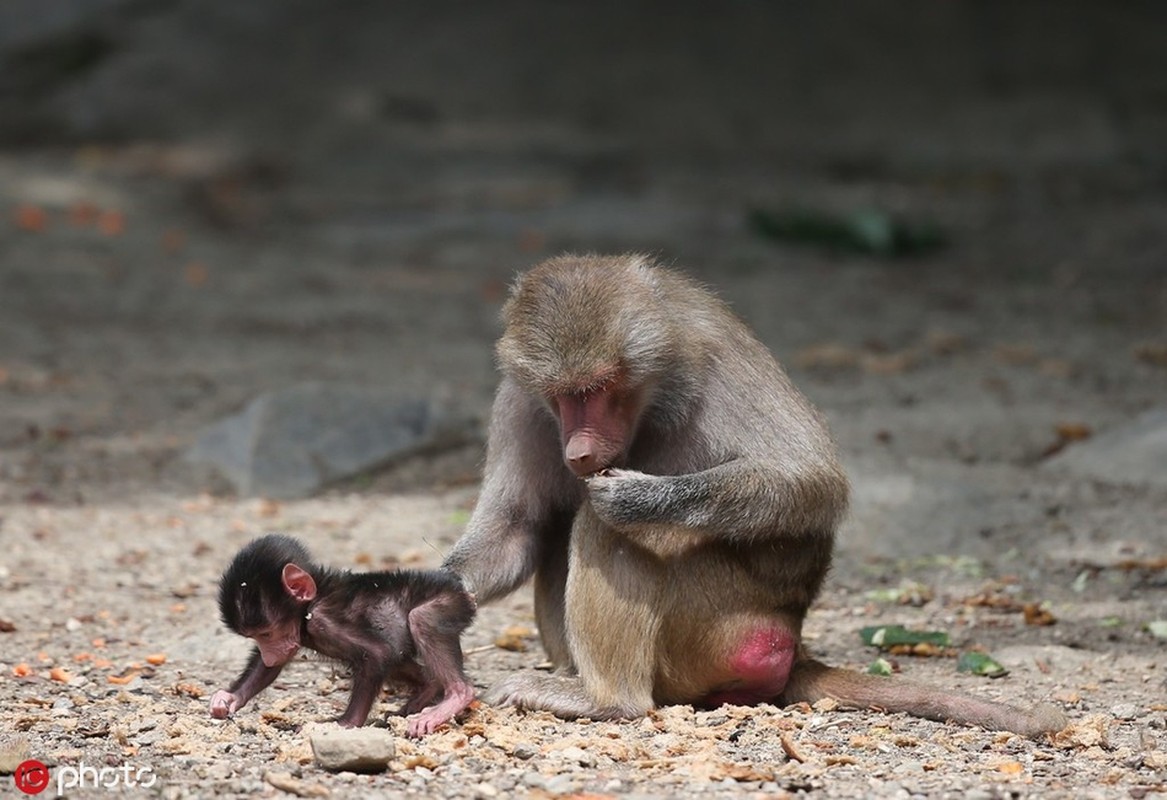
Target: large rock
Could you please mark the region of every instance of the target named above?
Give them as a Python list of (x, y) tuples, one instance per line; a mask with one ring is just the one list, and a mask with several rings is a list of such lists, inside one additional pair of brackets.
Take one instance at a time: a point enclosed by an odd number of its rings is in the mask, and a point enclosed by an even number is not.
[(857, 558), (871, 557), (910, 558), (940, 554), (951, 556), (964, 555), (982, 558), (1000, 551), (1000, 543), (994, 538), (997, 531), (1013, 527), (1043, 513), (1030, 500), (1019, 498), (1017, 488), (1026, 478), (1026, 470), (1006, 464), (972, 465), (939, 459), (910, 458), (902, 461), (880, 455), (850, 456), (845, 463), (852, 485), (851, 509), (840, 531), (839, 550)]
[(385, 770), (395, 754), (395, 745), (391, 733), (385, 729), (368, 727), (348, 729), (333, 727), (320, 727), (309, 731), (309, 739), (316, 762), (321, 768), (332, 771), (380, 772)]
[(1080, 476), (1116, 483), (1154, 484), (1167, 485), (1167, 407), (1146, 412), (1129, 423), (1106, 431), (1088, 440), (1070, 446), (1062, 453), (1048, 460), (1042, 467), (1048, 470), (1063, 470)]
[(185, 455), (186, 462), (210, 470), (230, 483), (238, 494), (286, 498), (307, 496), (328, 484), (421, 450), (454, 443), (468, 437), (475, 427), (469, 417), (455, 412), (452, 403), (434, 398), (407, 398), (387, 390), (361, 386), (306, 383), (259, 396), (240, 413), (209, 426)]

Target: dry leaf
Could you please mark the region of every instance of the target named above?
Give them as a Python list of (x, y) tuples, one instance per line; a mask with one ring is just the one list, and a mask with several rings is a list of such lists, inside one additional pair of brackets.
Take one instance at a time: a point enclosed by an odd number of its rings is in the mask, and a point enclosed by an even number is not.
[(199, 262), (190, 262), (184, 269), (183, 277), (186, 284), (194, 289), (203, 286), (207, 281), (209, 277), (209, 271), (206, 265)]
[(1028, 603), (1022, 608), (1025, 623), (1028, 625), (1047, 626), (1055, 624), (1057, 620), (1048, 609), (1037, 603)]
[(921, 643), (894, 645), (887, 649), (888, 653), (899, 656), (936, 657), (954, 657), (957, 651), (952, 648), (944, 648), (928, 642), (919, 642)]
[(189, 740), (185, 737), (176, 737), (164, 741), (157, 745), (158, 749), (170, 755), (186, 755), (191, 753), (194, 748)]
[(1016, 598), (1006, 593), (998, 591), (993, 588), (986, 588), (976, 594), (965, 598), (960, 602), (964, 605), (974, 607), (981, 607), (1010, 612), (1022, 610), (1023, 606)]
[(1126, 559), (1116, 563), (1115, 567), (1125, 571), (1140, 570), (1159, 571), (1167, 569), (1167, 556), (1136, 559)]
[(254, 503), (253, 512), (258, 516), (264, 518), (271, 518), (279, 515), (282, 507), (279, 502), (268, 498), (261, 498)]
[(1097, 714), (1072, 722), (1064, 729), (1052, 735), (1052, 741), (1055, 746), (1063, 749), (1100, 747), (1109, 748), (1108, 736), (1111, 720), (1109, 716), (1101, 714)]
[(1161, 342), (1144, 342), (1135, 346), (1134, 351), (1135, 358), (1140, 361), (1154, 366), (1163, 367), (1167, 367), (1167, 343)]
[(69, 210), (69, 220), (72, 225), (76, 227), (87, 227), (93, 225), (98, 216), (98, 209), (90, 203), (82, 201), (71, 206)]
[(439, 762), (431, 756), (423, 754), (414, 754), (402, 760), (403, 765), (405, 769), (413, 769), (418, 767), (422, 767), (432, 770), (439, 766)]
[(796, 748), (788, 733), (783, 732), (780, 736), (780, 743), (783, 750), (790, 759), (801, 763), (805, 763), (806, 759), (804, 755)]
[(1167, 770), (1167, 753), (1156, 750), (1147, 752), (1143, 755), (1143, 762), (1144, 766), (1157, 771)]
[(718, 763), (712, 775), (721, 779), (729, 778), (739, 782), (762, 782), (774, 780), (774, 775), (772, 771), (758, 768), (752, 765), (732, 763)]
[(898, 352), (900, 353), (882, 354), (868, 354), (863, 357), (861, 363), (864, 370), (870, 374), (881, 375), (891, 375), (902, 374), (909, 371), (918, 365), (919, 358), (910, 351)]
[(496, 638), (494, 643), (497, 648), (515, 652), (526, 652), (529, 641), (534, 637), (534, 630), (524, 626), (509, 626)]
[(1043, 358), (1038, 365), (1038, 370), (1041, 375), (1051, 378), (1066, 379), (1073, 377), (1077, 369), (1074, 363), (1068, 359), (1058, 358)]
[(996, 764), (994, 768), (998, 771), (1008, 775), (1021, 775), (1024, 771), (1024, 767), (1020, 762), (1014, 761), (1007, 761)]
[(804, 369), (842, 369), (856, 367), (859, 363), (859, 354), (853, 349), (837, 343), (822, 343), (805, 348), (794, 355), (792, 361), (798, 367)]
[(402, 564), (417, 564), (423, 562), (426, 556), (426, 552), (417, 548), (411, 548), (401, 553), (399, 559)]
[(106, 236), (119, 236), (124, 233), (126, 224), (125, 215), (119, 211), (108, 211), (100, 214), (97, 219), (97, 226), (99, 231)]
[(1067, 442), (1081, 441), (1090, 438), (1093, 433), (1092, 429), (1086, 424), (1079, 422), (1062, 422), (1055, 425), (1055, 431), (1057, 435), (1062, 441)]
[(310, 784), (304, 781), (296, 779), (289, 773), (269, 772), (264, 773), (264, 780), (276, 789), (301, 797), (328, 797), (330, 793), (329, 789), (319, 784)]
[(164, 232), (161, 241), (162, 249), (169, 254), (175, 254), (185, 247), (187, 237), (184, 231), (172, 228)]
[(57, 682), (68, 683), (73, 677), (64, 669), (60, 667), (54, 667), (49, 671), (50, 679)]
[(278, 730), (287, 731), (296, 731), (299, 727), (299, 723), (286, 715), (273, 711), (263, 711), (260, 716), (262, 721), (267, 724)]
[(941, 356), (954, 354), (968, 348), (968, 341), (962, 335), (940, 330), (930, 330), (925, 337), (925, 341), (928, 348), (933, 354)]
[(109, 683), (117, 685), (125, 685), (129, 683), (140, 674), (138, 670), (131, 669), (120, 675), (111, 675), (107, 677)]
[(33, 232), (42, 232), (47, 227), (48, 219), (47, 213), (42, 208), (35, 206), (26, 204), (18, 207), (15, 214), (15, 225), (22, 230)]

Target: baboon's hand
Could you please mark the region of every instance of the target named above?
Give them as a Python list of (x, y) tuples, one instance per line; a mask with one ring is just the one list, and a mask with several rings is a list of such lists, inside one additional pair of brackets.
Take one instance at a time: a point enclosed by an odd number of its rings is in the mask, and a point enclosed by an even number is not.
[(668, 497), (668, 478), (650, 475), (638, 471), (622, 469), (606, 469), (586, 479), (590, 501), (595, 513), (606, 523), (616, 529), (640, 526), (664, 521)]
[(210, 712), (212, 717), (218, 719), (225, 719), (236, 711), (242, 705), (237, 696), (225, 690), (218, 690), (212, 696), (210, 702)]

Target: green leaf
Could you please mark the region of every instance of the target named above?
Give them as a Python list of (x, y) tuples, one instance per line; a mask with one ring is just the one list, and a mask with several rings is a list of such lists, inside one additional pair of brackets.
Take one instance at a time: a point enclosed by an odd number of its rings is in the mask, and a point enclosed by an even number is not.
[(994, 678), (1004, 676), (1008, 671), (1003, 666), (986, 653), (975, 651), (969, 651), (961, 655), (957, 664), (957, 671)]
[(911, 256), (937, 249), (945, 244), (945, 236), (938, 226), (929, 221), (907, 221), (877, 209), (863, 209), (842, 215), (820, 210), (800, 208), (790, 208), (779, 210), (752, 209), (747, 216), (747, 223), (757, 235), (774, 241), (813, 245), (832, 250), (854, 252), (885, 257)]
[(867, 645), (886, 649), (896, 645), (912, 645), (926, 643), (942, 647), (950, 647), (950, 639), (948, 633), (943, 631), (912, 631), (898, 625), (890, 626), (872, 626), (861, 629), (860, 634), (862, 641)]
[(875, 602), (890, 603), (898, 603), (902, 595), (902, 590), (898, 587), (894, 588), (884, 588), (867, 591), (864, 598)]
[(896, 603), (906, 605), (921, 606), (933, 599), (933, 591), (930, 586), (908, 579), (903, 579), (897, 587), (890, 587), (870, 590), (865, 593), (865, 598), (874, 602), (889, 603)]
[(869, 666), (867, 670), (868, 674), (884, 676), (889, 676), (893, 674), (892, 664), (882, 657), (874, 660)]
[(1147, 629), (1154, 638), (1167, 640), (1167, 620), (1156, 620), (1147, 623)]

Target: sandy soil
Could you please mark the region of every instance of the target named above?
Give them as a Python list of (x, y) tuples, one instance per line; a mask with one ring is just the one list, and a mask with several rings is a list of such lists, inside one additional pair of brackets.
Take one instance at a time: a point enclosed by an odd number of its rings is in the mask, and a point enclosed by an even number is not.
[[(1009, 11), (923, 3), (909, 19), (739, 6), (711, 26), (698, 8), (677, 4), (667, 21), (610, 3), (585, 18), (570, 9), (447, 3), (408, 12), (352, 4), (341, 14), (310, 3), (77, 2), (49, 11), (23, 0), (0, 10), (0, 57), (6, 58), (0, 162), (0, 750), (20, 748), (58, 770), (79, 764), (148, 767), (157, 782), (128, 796), (441, 796), (732, 796), (1139, 797), (1167, 790), (1167, 645), (1145, 626), (1167, 617), (1167, 486), (1157, 474), (1135, 483), (1079, 478), (1053, 467), (1049, 455), (1083, 435), (1120, 426), (1167, 398), (1167, 252), (1163, 13), (1154, 3), (1054, 14), (1038, 3)], [(184, 469), (178, 456), (203, 427), (265, 391), (310, 379), (455, 393), (484, 415), (495, 383), (490, 349), (504, 287), (515, 270), (562, 249), (650, 250), (710, 283), (751, 323), (830, 419), (856, 489), (829, 586), (808, 621), (807, 642), (825, 660), (862, 669), (877, 655), (858, 640), (861, 626), (890, 623), (949, 631), (959, 651), (983, 646), (1011, 671), (997, 680), (957, 674), (954, 657), (896, 657), (903, 675), (1021, 704), (1054, 701), (1074, 720), (1067, 732), (1044, 742), (871, 712), (826, 708), (668, 708), (631, 723), (569, 722), (485, 707), (420, 743), (400, 739), (398, 757), (382, 776), (329, 775), (313, 766), (303, 727), (342, 708), (348, 681), (328, 664), (305, 661), (230, 722), (211, 721), (205, 703), (240, 668), (247, 645), (220, 628), (213, 602), (218, 575), (237, 547), (263, 531), (292, 532), (338, 567), (435, 566), (462, 529), (476, 496), (481, 444), (417, 458), (297, 502), (223, 496)], [(883, 260), (780, 245), (754, 237), (744, 222), (749, 207), (793, 204), (842, 211), (870, 204), (943, 225), (951, 246), (925, 258)], [(463, 643), (477, 685), (541, 663), (528, 591), (484, 610)], [(82, 30), (109, 44), (92, 69), (56, 78), (27, 48)], [(389, 694), (374, 717), (403, 734)], [(1041, 605), (1055, 624), (1026, 624), (1024, 605)]]

